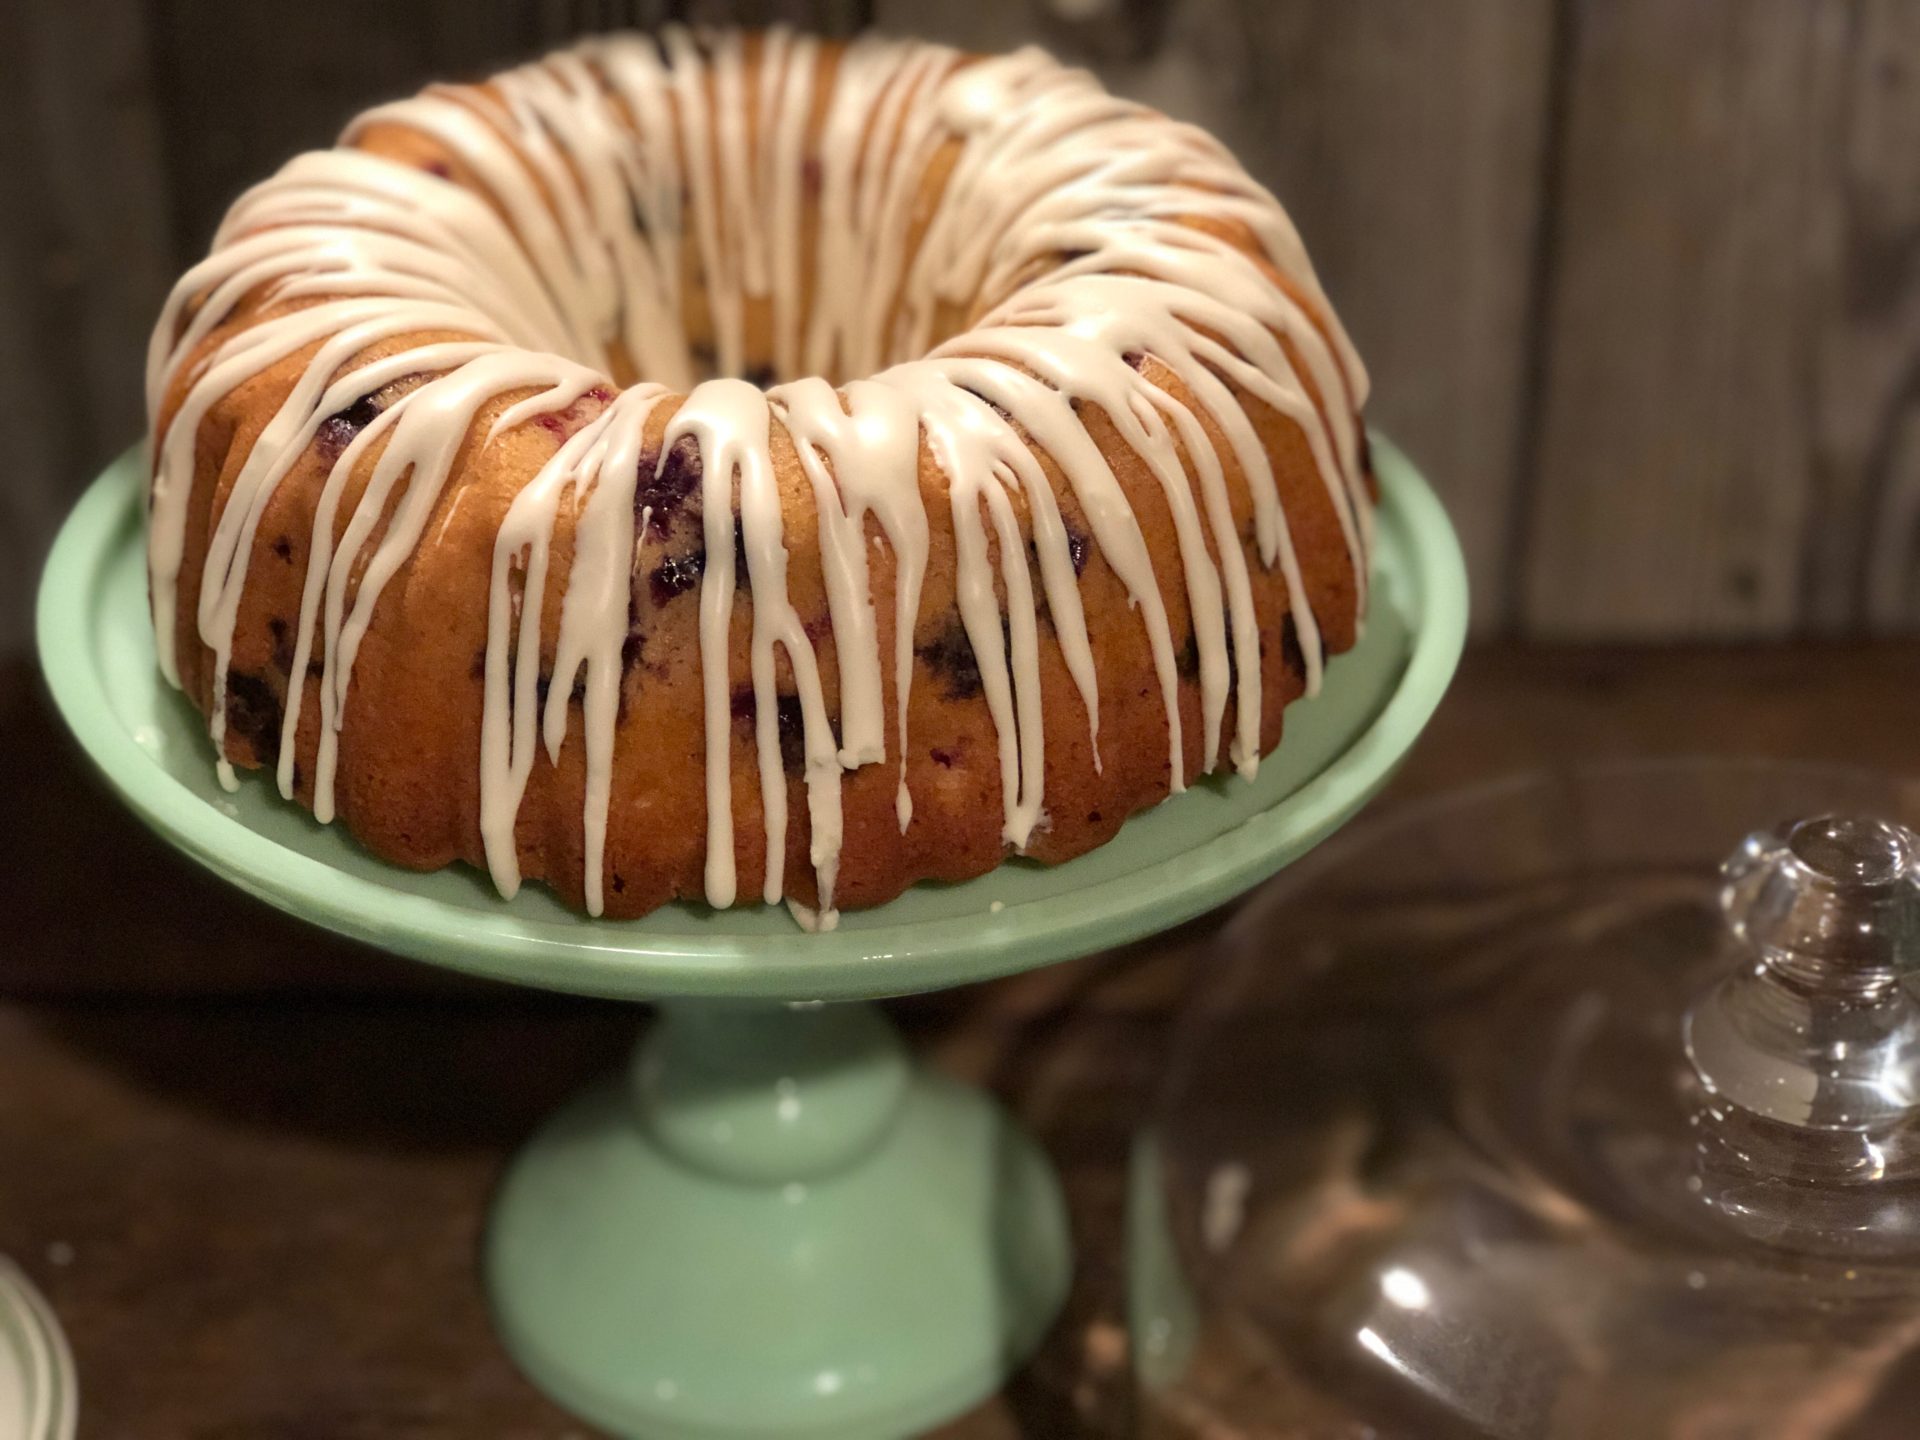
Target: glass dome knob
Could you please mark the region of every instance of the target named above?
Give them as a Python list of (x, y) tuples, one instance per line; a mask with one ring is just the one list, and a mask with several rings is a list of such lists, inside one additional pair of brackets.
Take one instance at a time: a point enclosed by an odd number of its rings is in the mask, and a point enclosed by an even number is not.
[(1746, 962), (1695, 1002), (1685, 1018), (1685, 1048), (1700, 1085), (1696, 1113), (1699, 1191), (1710, 1208), (1743, 1235), (1787, 1248), (1822, 1253), (1887, 1256), (1920, 1254), (1920, 1007), (1910, 982), (1920, 965), (1920, 837), (1898, 825), (1865, 817), (1823, 816), (1750, 837), (1722, 869), (1721, 908)]

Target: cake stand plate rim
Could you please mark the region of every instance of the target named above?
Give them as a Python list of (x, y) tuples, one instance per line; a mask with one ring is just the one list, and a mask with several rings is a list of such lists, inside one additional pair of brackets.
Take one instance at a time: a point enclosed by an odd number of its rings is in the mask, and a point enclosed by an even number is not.
[[(698, 932), (656, 933), (640, 922), (530, 920), (507, 904), (477, 910), (404, 889), (411, 874), (394, 866), (384, 879), (349, 873), (260, 834), (190, 790), (132, 736), (110, 702), (95, 631), (130, 619), (105, 613), (100, 597), (137, 515), (141, 467), (129, 453), (96, 478), (61, 530), (41, 580), (37, 617), (39, 650), (51, 692), (68, 725), (122, 799), (169, 843), (242, 889), (304, 919), (410, 958), (517, 984), (621, 998), (685, 995), (772, 1000), (852, 999), (911, 993), (992, 978), (1140, 939), (1228, 901), (1338, 830), (1386, 782), (1434, 712), (1458, 664), (1467, 631), (1467, 579), (1458, 540), (1432, 488), (1400, 451), (1375, 431), (1372, 447), (1382, 494), (1376, 522), (1392, 541), (1380, 553), (1406, 591), (1407, 651), (1403, 667), (1366, 724), (1301, 788), (1186, 852), (1167, 855), (1124, 875), (1080, 886), (1071, 863), (1046, 872), (1047, 892), (999, 911), (883, 924), (817, 935), (768, 933), (764, 920), (734, 928), (726, 911)], [(1122, 846), (1138, 817), (1111, 844)], [(992, 873), (966, 885), (989, 886)]]

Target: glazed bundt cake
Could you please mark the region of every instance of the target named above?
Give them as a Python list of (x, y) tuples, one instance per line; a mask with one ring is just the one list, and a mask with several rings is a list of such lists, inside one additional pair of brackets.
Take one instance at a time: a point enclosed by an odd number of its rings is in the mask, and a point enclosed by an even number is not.
[(589, 913), (636, 917), (669, 900), (786, 899), (805, 922), (885, 900), (918, 880), (975, 877), (1015, 853), (1055, 862), (1100, 846), (1134, 812), (1227, 765), (1247, 776), (1280, 740), (1282, 712), (1355, 637), (1365, 604), (1371, 484), (1360, 414), (1366, 380), (1282, 209), (1208, 134), (1123, 100), (1036, 50), (986, 59), (923, 43), (675, 30), (594, 40), (475, 86), (442, 86), (360, 115), (335, 149), (302, 155), (233, 204), (207, 258), (180, 278), (150, 347), (150, 584), (161, 667), (207, 716), (220, 767), (271, 768), (283, 792), (400, 866), (486, 865), (503, 894), (537, 878)]

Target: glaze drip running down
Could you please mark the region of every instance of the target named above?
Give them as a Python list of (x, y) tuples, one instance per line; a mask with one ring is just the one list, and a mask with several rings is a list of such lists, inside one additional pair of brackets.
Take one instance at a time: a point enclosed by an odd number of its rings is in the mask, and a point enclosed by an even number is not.
[[(516, 893), (529, 859), (592, 913), (633, 913), (685, 889), (664, 881), (633, 902), (609, 853), (609, 816), (620, 809), (632, 687), (649, 683), (646, 623), (687, 593), (697, 605), (698, 737), (684, 761), (704, 775), (703, 898), (735, 904), (747, 855), (764, 900), (832, 925), (854, 774), (884, 770), (899, 837), (914, 829), (926, 751), (911, 729), (930, 585), (952, 596), (969, 695), (990, 716), (999, 847), (1024, 853), (1049, 833), (1064, 731), (1048, 713), (1077, 704), (1093, 776), (1111, 766), (1112, 683), (1099, 662), (1107, 626), (1142, 632), (1137, 693), (1162, 719), (1161, 796), (1226, 763), (1250, 778), (1279, 733), (1268, 668), (1296, 655), (1308, 694), (1320, 685), (1330, 624), (1349, 642), (1364, 606), (1371, 514), (1360, 413), (1367, 382), (1283, 210), (1210, 136), (1122, 99), (1036, 50), (983, 59), (925, 43), (673, 30), (597, 39), (471, 87), (440, 87), (359, 116), (336, 149), (299, 156), (233, 204), (206, 259), (182, 276), (156, 328), (148, 358), (150, 578), (160, 666), (205, 708), (225, 784), (234, 761), (275, 764), (279, 789), (324, 820), (377, 802), (371, 784), (342, 789), (362, 708), (356, 662), (392, 650), (384, 616), (412, 605), (423, 565), (490, 507), (473, 813), (462, 819), (502, 895)], [(229, 732), (237, 683), (259, 730), (259, 677), (235, 669), (267, 554), (294, 565), (276, 747)], [(551, 789), (570, 746), (580, 751), (572, 839), (542, 841), (527, 796)], [(1293, 434), (1321, 494), (1285, 499), (1272, 433)], [(807, 877), (789, 875), (789, 778), (803, 806)], [(1295, 531), (1310, 508), (1333, 540), (1307, 568)], [(310, 472), (297, 545), (269, 534)], [(1125, 596), (1118, 619), (1094, 607), (1090, 566)], [(512, 483), (469, 495), (467, 477), (495, 461)], [(735, 765), (735, 725), (750, 728), (751, 765)], [(1284, 596), (1262, 622), (1267, 584)]]

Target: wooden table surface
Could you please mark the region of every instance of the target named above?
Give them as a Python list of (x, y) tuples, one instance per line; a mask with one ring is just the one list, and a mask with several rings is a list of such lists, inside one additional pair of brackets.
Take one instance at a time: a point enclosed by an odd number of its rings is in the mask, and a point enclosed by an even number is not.
[[(0, 667), (0, 784), (11, 824), (0, 902), (11, 929), (0, 947), (0, 1244), (42, 1287), (67, 1325), (81, 1375), (82, 1435), (107, 1440), (406, 1440), (588, 1436), (516, 1375), (490, 1335), (474, 1264), (486, 1197), (507, 1154), (564, 1095), (620, 1061), (636, 1030), (632, 1010), (451, 979), (318, 934), (227, 891), (145, 835), (98, 786), (52, 716), (34, 670)], [(1152, 944), (895, 1007), (915, 1043), (946, 1068), (995, 1089), (1042, 1138), (1065, 1178), (1081, 1265), (1068, 1316), (1009, 1392), (943, 1431), (948, 1438), (1122, 1436), (1130, 1432), (1118, 1257), (1126, 1139), (1151, 1090), (1173, 1013), (1212, 925), (1204, 919)], [(1591, 757), (1724, 752), (1912, 769), (1920, 645), (1755, 650), (1489, 650), (1470, 656), (1454, 692), (1387, 799)]]

